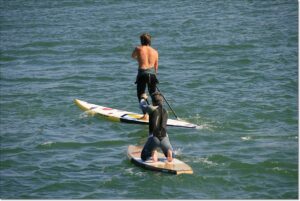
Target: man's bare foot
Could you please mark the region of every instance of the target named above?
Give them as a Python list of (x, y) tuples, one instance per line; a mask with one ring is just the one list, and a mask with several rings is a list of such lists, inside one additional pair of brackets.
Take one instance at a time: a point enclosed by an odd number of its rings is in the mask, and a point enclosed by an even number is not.
[(142, 117), (138, 119), (141, 120), (148, 121), (149, 120), (149, 116), (150, 115), (146, 114)]
[(156, 149), (155, 151), (153, 151), (152, 155), (152, 159), (155, 163), (156, 162), (158, 161), (158, 157)]
[(168, 162), (172, 162), (173, 159), (172, 154), (172, 150), (169, 149), (168, 152), (167, 158)]

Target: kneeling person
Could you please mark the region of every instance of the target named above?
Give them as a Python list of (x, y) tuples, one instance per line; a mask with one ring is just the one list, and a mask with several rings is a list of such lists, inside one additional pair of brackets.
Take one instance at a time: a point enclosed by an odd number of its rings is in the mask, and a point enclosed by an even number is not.
[(156, 148), (161, 148), (161, 149), (169, 162), (173, 161), (174, 155), (172, 146), (170, 143), (166, 128), (167, 126), (168, 115), (166, 110), (162, 107), (163, 101), (162, 95), (158, 92), (155, 92), (151, 95), (153, 106), (146, 103), (147, 98), (146, 94), (142, 94), (140, 104), (141, 109), (149, 114), (149, 136), (147, 141), (142, 151), (141, 155), (141, 159), (145, 161), (152, 157), (152, 160), (156, 162), (158, 160)]

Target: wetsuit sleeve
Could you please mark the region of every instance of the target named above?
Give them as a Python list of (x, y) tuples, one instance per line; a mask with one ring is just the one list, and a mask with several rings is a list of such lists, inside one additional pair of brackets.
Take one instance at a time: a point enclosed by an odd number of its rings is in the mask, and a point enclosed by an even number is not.
[(162, 126), (161, 124), (162, 128), (166, 131), (165, 132), (167, 136), (167, 128), (168, 114), (166, 110), (164, 109), (163, 108), (163, 112), (162, 116), (163, 114)]
[(146, 101), (143, 99), (141, 99), (140, 103), (140, 107), (144, 114), (147, 112), (148, 105)]
[(156, 106), (148, 105), (145, 99), (141, 99), (140, 103), (140, 107), (144, 114), (146, 113), (150, 114), (158, 107)]

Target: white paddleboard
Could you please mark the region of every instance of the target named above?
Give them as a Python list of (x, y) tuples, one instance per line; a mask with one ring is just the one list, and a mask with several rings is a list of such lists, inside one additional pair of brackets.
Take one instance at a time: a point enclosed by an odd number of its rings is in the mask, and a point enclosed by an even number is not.
[[(139, 119), (144, 115), (131, 112), (115, 109), (98, 105), (89, 103), (78, 99), (73, 100), (77, 106), (83, 110), (88, 112), (94, 115), (98, 115), (103, 116), (112, 121), (129, 123), (140, 124), (148, 124), (148, 121), (143, 120)], [(168, 119), (167, 124), (169, 126), (179, 127), (188, 128), (195, 128), (198, 126), (181, 120)]]
[(155, 162), (152, 160), (142, 161), (141, 158), (141, 154), (142, 148), (143, 147), (139, 146), (130, 145), (128, 148), (127, 154), (130, 160), (135, 164), (149, 170), (162, 172), (174, 174), (193, 174), (193, 171), (191, 167), (185, 163), (181, 161), (176, 158), (174, 158), (172, 162), (168, 162), (166, 158), (162, 153), (158, 152), (158, 160), (159, 161)]

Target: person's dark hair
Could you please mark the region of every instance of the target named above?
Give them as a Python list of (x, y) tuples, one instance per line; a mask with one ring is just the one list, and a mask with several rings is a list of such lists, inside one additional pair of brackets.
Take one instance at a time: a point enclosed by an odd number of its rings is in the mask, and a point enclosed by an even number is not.
[(147, 33), (145, 33), (140, 36), (141, 44), (144, 45), (151, 45), (151, 35)]
[(155, 91), (157, 92), (152, 93), (151, 96), (153, 104), (153, 105), (158, 106), (162, 105), (163, 103), (163, 98), (161, 94), (162, 93)]

